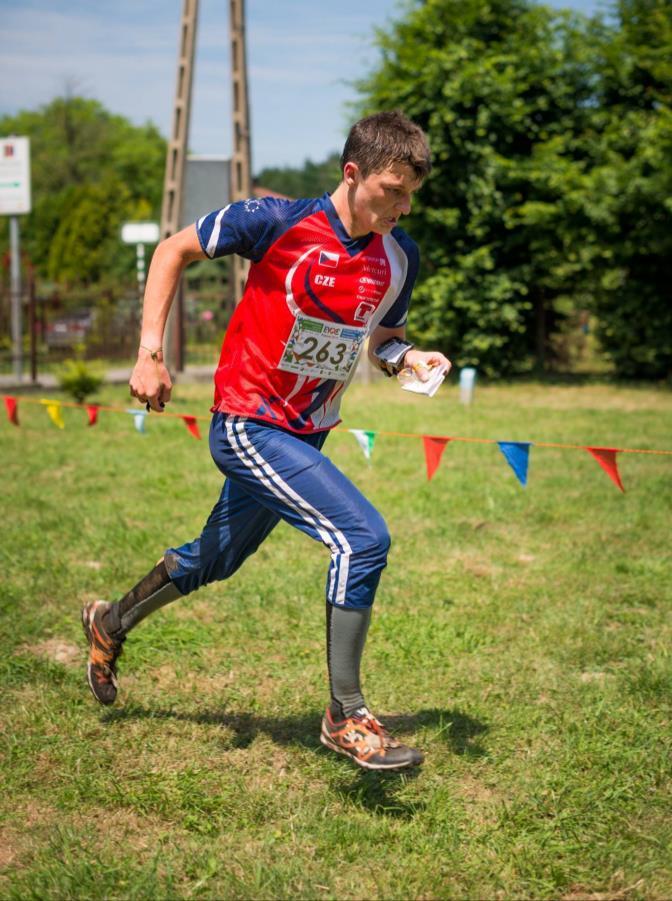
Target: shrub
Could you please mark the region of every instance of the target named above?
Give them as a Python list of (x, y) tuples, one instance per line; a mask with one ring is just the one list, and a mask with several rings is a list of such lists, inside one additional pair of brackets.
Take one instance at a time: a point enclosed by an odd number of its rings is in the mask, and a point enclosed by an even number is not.
[(83, 360), (70, 360), (65, 361), (63, 370), (59, 375), (59, 382), (61, 389), (70, 395), (76, 403), (83, 403), (89, 395), (94, 394), (101, 386), (103, 379), (92, 371)]

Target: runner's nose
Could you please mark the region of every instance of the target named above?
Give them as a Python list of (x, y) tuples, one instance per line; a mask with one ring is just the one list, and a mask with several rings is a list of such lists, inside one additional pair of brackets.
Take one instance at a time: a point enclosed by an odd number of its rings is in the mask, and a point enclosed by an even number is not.
[(409, 196), (400, 200), (396, 205), (396, 209), (399, 215), (409, 215), (411, 208), (411, 200)]

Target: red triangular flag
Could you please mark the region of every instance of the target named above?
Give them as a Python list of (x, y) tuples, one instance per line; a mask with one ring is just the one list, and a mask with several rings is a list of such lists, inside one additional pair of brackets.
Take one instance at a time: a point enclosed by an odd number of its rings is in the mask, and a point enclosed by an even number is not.
[(95, 405), (87, 405), (86, 409), (88, 417), (88, 426), (94, 426), (97, 422), (99, 406), (94, 404)]
[(17, 399), (14, 397), (5, 395), (4, 400), (8, 419), (13, 425), (19, 426), (18, 413), (18, 408)]
[(620, 490), (624, 493), (624, 488), (618, 470), (616, 456), (618, 449), (599, 447), (586, 447), (585, 449), (594, 457), (603, 469)]
[(196, 417), (189, 415), (183, 415), (182, 418), (186, 425), (190, 433), (197, 439), (201, 440), (201, 436), (196, 419)]
[(423, 442), (426, 461), (427, 476), (430, 481), (439, 465), (443, 453), (447, 444), (452, 439), (444, 437), (427, 436), (423, 435)]

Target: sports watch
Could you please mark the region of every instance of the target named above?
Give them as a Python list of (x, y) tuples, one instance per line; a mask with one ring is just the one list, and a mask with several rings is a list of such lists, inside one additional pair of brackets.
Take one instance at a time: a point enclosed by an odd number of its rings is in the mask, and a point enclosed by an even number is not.
[(392, 337), (381, 344), (374, 350), (373, 355), (377, 360), (382, 371), (389, 377), (396, 375), (403, 369), (403, 364), (404, 358), (407, 352), (414, 348), (414, 344), (400, 338)]

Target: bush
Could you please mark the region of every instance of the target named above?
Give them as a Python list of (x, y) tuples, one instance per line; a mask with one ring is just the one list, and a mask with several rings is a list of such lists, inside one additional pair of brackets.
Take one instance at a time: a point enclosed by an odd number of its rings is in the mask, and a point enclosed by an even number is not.
[(76, 403), (83, 403), (89, 395), (93, 394), (99, 389), (103, 382), (102, 378), (91, 371), (84, 360), (65, 360), (63, 372), (59, 376), (59, 382), (61, 389), (70, 395)]

